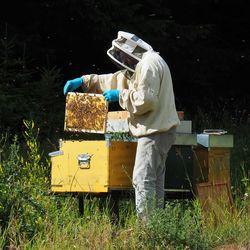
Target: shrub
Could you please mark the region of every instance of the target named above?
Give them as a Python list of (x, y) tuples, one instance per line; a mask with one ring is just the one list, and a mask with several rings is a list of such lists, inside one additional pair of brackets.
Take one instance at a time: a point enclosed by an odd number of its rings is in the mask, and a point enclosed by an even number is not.
[(149, 248), (154, 249), (156, 248), (165, 249), (169, 247), (171, 249), (208, 249), (209, 245), (208, 239), (203, 229), (203, 220), (201, 211), (198, 203), (176, 201), (167, 203), (165, 209), (156, 211), (152, 217), (147, 230), (148, 231), (147, 236), (149, 244)]
[(1, 192), (0, 201), (0, 223), (2, 228), (6, 228), (8, 225), (8, 234), (13, 236), (17, 233), (28, 238), (32, 237), (41, 224), (45, 217), (46, 213), (46, 206), (48, 202), (48, 199), (44, 198), (47, 191), (49, 182), (48, 179), (49, 166), (45, 157), (40, 152), (40, 147), (37, 140), (38, 132), (34, 127), (34, 122), (30, 121), (23, 121), (26, 128), (24, 135), (25, 142), (23, 144), (19, 142), (17, 136), (15, 136), (4, 159), (1, 160), (0, 164), (0, 188)]

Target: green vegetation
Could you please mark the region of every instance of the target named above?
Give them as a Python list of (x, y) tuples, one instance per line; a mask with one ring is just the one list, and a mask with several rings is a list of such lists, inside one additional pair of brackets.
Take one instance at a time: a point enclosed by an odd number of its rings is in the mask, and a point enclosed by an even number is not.
[[(108, 207), (108, 200), (96, 198), (86, 199), (84, 203), (84, 214), (80, 217), (78, 213), (78, 202), (74, 197), (66, 196), (59, 196), (49, 193), (50, 186), (50, 163), (47, 156), (43, 154), (38, 139), (38, 129), (34, 126), (34, 122), (24, 120), (25, 130), (23, 139), (15, 137), (11, 140), (7, 134), (2, 135), (0, 147), (1, 158), (0, 165), (0, 248), (25, 249), (159, 249), (211, 249), (217, 246), (234, 243), (240, 246), (249, 246), (250, 224), (250, 189), (249, 182), (247, 178), (245, 167), (249, 166), (249, 162), (238, 159), (241, 169), (236, 173), (242, 173), (237, 177), (239, 186), (234, 189), (235, 208), (233, 213), (224, 208), (216, 214), (202, 211), (198, 200), (176, 200), (168, 201), (164, 210), (155, 211), (150, 222), (146, 225), (139, 223), (136, 219), (133, 199), (124, 198), (120, 204), (120, 216), (117, 224), (112, 223)], [(101, 202), (104, 209), (100, 207)], [(235, 159), (233, 164), (237, 164)]]
[[(195, 12), (183, 11), (190, 23), (181, 24), (168, 6), (162, 6), (163, 1), (144, 1), (147, 9), (141, 4), (132, 4), (128, 1), (121, 2), (113, 0), (108, 1), (94, 1), (53, 1), (49, 4), (32, 1), (20, 2), (20, 6), (29, 11), (34, 4), (34, 23), (27, 19), (22, 28), (1, 21), (0, 54), (0, 249), (157, 249), (210, 249), (229, 244), (250, 248), (250, 186), (249, 181), (250, 159), (250, 141), (249, 98), (246, 90), (243, 96), (248, 77), (244, 80), (243, 74), (248, 68), (246, 38), (244, 23), (249, 20), (248, 15), (239, 14), (239, 19), (228, 18), (219, 26), (217, 22), (225, 12), (223, 5), (216, 13), (214, 8), (209, 12), (205, 6), (201, 13), (211, 13), (215, 20), (210, 23), (195, 21), (197, 8), (190, 8)], [(133, 199), (124, 198), (119, 205), (120, 215), (117, 225), (112, 223), (108, 207), (108, 200), (95, 198), (85, 200), (83, 217), (79, 217), (77, 198), (68, 196), (58, 196), (50, 192), (50, 162), (46, 152), (57, 149), (54, 144), (62, 134), (65, 101), (62, 91), (65, 80), (77, 75), (90, 72), (103, 73), (113, 65), (107, 66), (107, 59), (103, 48), (110, 46), (111, 39), (116, 36), (118, 27), (141, 35), (166, 57), (172, 70), (178, 110), (184, 109), (186, 118), (193, 121), (193, 131), (198, 132), (208, 128), (222, 128), (234, 135), (234, 146), (231, 159), (231, 175), (234, 204), (234, 212), (222, 209), (216, 213), (205, 213), (197, 200), (168, 200), (164, 210), (155, 211), (148, 225), (137, 223)], [(113, 135), (111, 139), (131, 139), (125, 134)], [(23, 16), (23, 11), (7, 13), (10, 17), (19, 13)], [(84, 48), (97, 47), (96, 51), (87, 52)], [(48, 35), (43, 33), (40, 27), (46, 27)], [(144, 13), (152, 17), (145, 22)], [(92, 138), (92, 135), (76, 135), (80, 137)], [(229, 32), (222, 27), (228, 22)], [(192, 1), (189, 6), (194, 7), (196, 1)], [(63, 70), (51, 65), (60, 65)], [(121, 16), (125, 17), (126, 21), (120, 20)], [(115, 11), (119, 7), (122, 13)], [(16, 18), (19, 23), (22, 18)], [(64, 138), (71, 136), (63, 134)]]

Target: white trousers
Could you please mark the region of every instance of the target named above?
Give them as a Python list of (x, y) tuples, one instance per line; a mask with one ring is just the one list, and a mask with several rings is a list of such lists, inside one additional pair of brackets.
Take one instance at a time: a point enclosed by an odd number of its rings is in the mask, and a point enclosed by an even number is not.
[(173, 144), (175, 140), (176, 134), (176, 127), (169, 129), (169, 131), (161, 133), (157, 133), (143, 137), (138, 138), (136, 155), (134, 168), (133, 173), (133, 184), (135, 191), (136, 212), (139, 218), (147, 218), (154, 208), (163, 208), (164, 204), (164, 197), (165, 175), (165, 164), (168, 152)]

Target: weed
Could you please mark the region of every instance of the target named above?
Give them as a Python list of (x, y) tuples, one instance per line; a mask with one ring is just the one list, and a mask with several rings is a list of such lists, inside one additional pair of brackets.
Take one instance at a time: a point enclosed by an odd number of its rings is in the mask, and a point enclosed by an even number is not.
[(81, 218), (78, 214), (78, 200), (70, 196), (57, 196), (52, 194), (48, 195), (48, 191), (50, 187), (50, 163), (43, 153), (38, 140), (39, 128), (37, 130), (33, 121), (24, 121), (24, 141), (15, 136), (10, 142), (8, 135), (3, 135), (0, 144), (1, 153), (0, 170), (0, 248), (33, 249), (155, 249), (210, 249), (225, 244), (233, 243), (240, 246), (247, 246), (249, 242), (250, 225), (249, 200), (248, 159), (234, 159), (234, 164), (239, 164), (240, 168), (239, 174), (236, 178), (241, 190), (234, 193), (235, 208), (234, 212), (223, 210), (219, 217), (213, 213), (204, 213), (198, 200), (178, 200), (166, 203), (165, 209), (155, 210), (148, 224), (143, 224), (137, 220), (134, 202), (130, 198), (124, 199), (119, 203), (119, 221), (116, 225), (112, 223), (109, 212), (109, 200), (89, 199), (84, 200), (84, 213)]

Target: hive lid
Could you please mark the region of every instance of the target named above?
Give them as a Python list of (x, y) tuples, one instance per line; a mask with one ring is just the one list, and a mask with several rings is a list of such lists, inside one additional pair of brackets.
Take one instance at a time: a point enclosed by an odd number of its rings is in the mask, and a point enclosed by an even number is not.
[(197, 144), (196, 134), (186, 133), (176, 133), (176, 138), (174, 144), (174, 145), (191, 146), (196, 146)]
[(64, 131), (79, 132), (97, 133), (104, 134), (106, 130), (106, 124), (108, 109), (108, 103), (105, 99), (102, 94), (83, 93), (73, 92), (69, 92), (66, 97), (65, 116)]
[(210, 148), (231, 148), (233, 147), (233, 135), (224, 134), (220, 135), (214, 134), (206, 134), (202, 133), (204, 134), (197, 134), (197, 143), (205, 147)]

